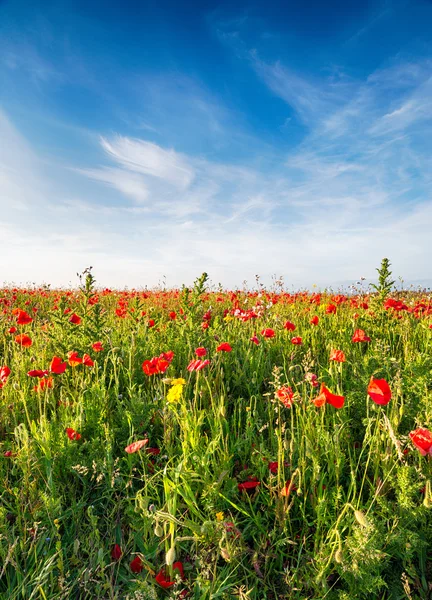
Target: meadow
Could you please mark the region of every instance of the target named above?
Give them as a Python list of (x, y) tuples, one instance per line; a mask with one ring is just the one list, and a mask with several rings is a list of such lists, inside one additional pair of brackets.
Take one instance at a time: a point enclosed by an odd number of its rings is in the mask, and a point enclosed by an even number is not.
[(432, 588), (432, 298), (429, 293), (394, 292), (386, 275), (374, 291), (360, 288), (354, 293), (288, 293), (277, 283), (268, 291), (257, 282), (255, 290), (208, 289), (205, 273), (192, 288), (118, 291), (98, 288), (90, 270), (86, 270), (75, 290), (28, 287), (0, 289), (1, 321), (0, 370), (0, 598), (7, 600), (105, 599), (142, 600), (161, 598), (226, 599), (428, 599)]

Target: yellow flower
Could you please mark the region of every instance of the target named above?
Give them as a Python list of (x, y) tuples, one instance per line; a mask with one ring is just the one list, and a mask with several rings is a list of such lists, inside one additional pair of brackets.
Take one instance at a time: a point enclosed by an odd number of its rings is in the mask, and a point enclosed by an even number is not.
[(170, 383), (172, 386), (179, 385), (184, 385), (186, 384), (186, 380), (182, 378), (178, 378), (176, 379), (172, 379), (170, 382)]
[(229, 321), (233, 320), (233, 316), (229, 315), (227, 315), (224, 317), (224, 321), (226, 322), (230, 322)]
[(182, 395), (183, 388), (183, 384), (176, 384), (171, 387), (167, 394), (167, 401), (171, 403), (173, 403), (177, 402), (181, 399)]
[(224, 513), (222, 511), (217, 513), (216, 514), (216, 518), (218, 522), (223, 521), (224, 517)]

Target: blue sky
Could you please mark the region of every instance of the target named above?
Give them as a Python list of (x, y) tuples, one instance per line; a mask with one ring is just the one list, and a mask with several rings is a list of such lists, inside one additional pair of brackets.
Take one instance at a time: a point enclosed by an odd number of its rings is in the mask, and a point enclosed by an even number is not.
[(409, 282), (431, 285), (432, 213), (432, 2), (428, 0), (261, 2), (170, 2), (28, 1), (0, 1), (0, 279), (15, 283), (44, 282), (61, 285), (76, 282), (75, 274), (91, 264), (101, 286), (189, 285), (203, 270), (225, 286), (254, 285), (256, 273), (268, 284), (282, 274), (287, 287), (336, 286), (372, 277), (383, 256), (391, 259), (395, 275)]

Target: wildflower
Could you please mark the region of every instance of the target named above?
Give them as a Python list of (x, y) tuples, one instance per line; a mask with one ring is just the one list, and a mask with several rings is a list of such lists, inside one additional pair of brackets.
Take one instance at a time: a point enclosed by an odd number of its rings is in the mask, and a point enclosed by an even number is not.
[(317, 375), (313, 373), (308, 372), (305, 376), (305, 381), (308, 381), (314, 388), (319, 386), (319, 383), (317, 379)]
[(197, 360), (192, 360), (187, 367), (187, 369), (189, 372), (202, 370), (205, 367), (209, 364), (210, 364), (210, 360), (207, 359), (203, 361), (199, 359), (195, 359)]
[(432, 456), (432, 433), (428, 429), (424, 428), (419, 428), (410, 432), (409, 436), (413, 444), (419, 451), (422, 456), (426, 456), (428, 454)]
[(53, 388), (54, 382), (54, 381), (53, 377), (51, 377), (41, 378), (37, 385), (33, 388), (35, 392), (44, 391), (45, 389), (49, 389)]
[(62, 360), (59, 356), (54, 356), (51, 362), (50, 367), (50, 372), (52, 373), (59, 374), (63, 374), (65, 371), (67, 367), (67, 363), (66, 362), (62, 362)]
[(120, 546), (119, 544), (115, 544), (112, 549), (111, 552), (111, 558), (116, 561), (120, 559), (122, 555), (122, 551)]
[(257, 345), (261, 344), (260, 343), (260, 342), (257, 336), (256, 335), (255, 333), (250, 339), (251, 342)]
[(283, 326), (287, 331), (293, 331), (297, 328), (296, 327), (293, 322), (287, 321), (286, 321)]
[(170, 365), (170, 361), (166, 360), (167, 359), (161, 357), (162, 355), (158, 357), (154, 357), (150, 360), (145, 360), (142, 365), (143, 372), (149, 376), (154, 375), (160, 373), (164, 373)]
[(26, 374), (31, 377), (41, 378), (47, 375), (48, 375), (49, 371), (45, 370), (35, 369), (36, 370), (31, 370)]
[(356, 329), (352, 337), (352, 341), (355, 343), (362, 342), (370, 342), (371, 339), (368, 335), (367, 337), (364, 331), (360, 329)]
[(219, 352), (223, 351), (224, 352), (231, 352), (232, 350), (232, 348), (229, 343), (225, 342), (222, 342), (216, 349), (216, 351)]
[[(165, 567), (159, 571), (155, 578), (156, 582), (162, 587), (166, 589), (171, 587), (176, 583), (169, 580)], [(184, 571), (182, 563), (179, 561), (173, 563), (172, 569), (178, 571), (182, 580), (184, 580)]]
[(331, 349), (330, 356), (329, 360), (342, 363), (342, 362), (346, 362), (346, 358), (344, 352), (340, 350), (335, 349)]
[(291, 408), (292, 406), (292, 399), (294, 395), (292, 388), (288, 386), (282, 386), (282, 387), (276, 390), (275, 393), (276, 396), (286, 408)]
[(99, 341), (92, 344), (92, 349), (96, 352), (100, 352), (104, 350), (104, 349), (101, 342)]
[(175, 403), (179, 401), (181, 399), (183, 390), (184, 384), (175, 384), (177, 385), (172, 385), (172, 386), (168, 392), (167, 397), (167, 401), (171, 403)]
[(222, 511), (217, 513), (216, 514), (216, 520), (219, 522), (223, 521), (224, 517), (224, 512)]
[(302, 343), (302, 338), (300, 337), (294, 337), (291, 339), (291, 343), (294, 345), (301, 345)]
[(186, 384), (186, 380), (183, 378), (178, 378), (170, 380), (170, 384), (174, 386), (177, 385), (184, 385)]
[(239, 491), (246, 491), (249, 493), (257, 488), (260, 484), (260, 482), (256, 480), (250, 480), (248, 481), (237, 484), (239, 485), (237, 486)]
[(343, 407), (345, 398), (344, 396), (340, 396), (333, 394), (328, 390), (324, 384), (321, 384), (319, 396), (312, 400), (316, 407), (320, 407), (327, 403), (331, 404), (333, 407), (338, 409)]
[(81, 434), (76, 431), (72, 428), (66, 428), (66, 433), (69, 439), (73, 441), (77, 441), (81, 439)]
[(375, 379), (371, 377), (368, 387), (367, 392), (368, 394), (375, 403), (379, 405), (387, 405), (390, 401), (392, 394), (389, 386), (386, 380), (382, 379)]
[(12, 458), (16, 456), (16, 453), (14, 453), (10, 450), (3, 452), (3, 456), (7, 458)]
[(82, 364), (88, 367), (92, 367), (94, 366), (94, 362), (88, 354), (84, 354), (82, 358)]
[(73, 313), (69, 319), (69, 322), (75, 325), (80, 325), (81, 323), (81, 318), (75, 313)]
[(25, 325), (30, 324), (33, 320), (33, 318), (25, 311), (20, 309), (16, 309), (18, 311), (15, 313), (14, 309), (13, 313), (18, 314), (16, 319), (18, 325)]
[(82, 358), (80, 357), (77, 351), (70, 351), (67, 353), (69, 365), (72, 367), (76, 367), (77, 366), (83, 362)]
[(2, 388), (5, 383), (6, 383), (11, 372), (10, 368), (7, 366), (3, 366), (1, 367), (0, 368), (0, 389)]
[(199, 347), (195, 350), (195, 354), (200, 358), (205, 357), (207, 353), (206, 349), (203, 347)]
[(291, 491), (295, 491), (297, 490), (297, 486), (294, 485), (291, 480), (287, 480), (285, 484), (285, 485), (280, 492), (280, 495), (284, 497), (289, 497)]
[(136, 452), (147, 445), (149, 440), (147, 438), (140, 440), (139, 440), (129, 445), (125, 448), (125, 452), (129, 454), (135, 453)]
[(154, 327), (155, 323), (155, 320), (153, 319), (149, 319), (147, 323), (148, 328), (150, 328)]
[(32, 340), (28, 335), (24, 334), (19, 335), (15, 337), (15, 342), (22, 346), (23, 347), (30, 347), (32, 344)]
[(335, 314), (337, 310), (337, 308), (334, 304), (331, 304), (327, 305), (325, 310), (326, 314)]
[(266, 328), (261, 331), (261, 335), (266, 338), (271, 338), (275, 337), (275, 332), (274, 330), (270, 328)]
[(269, 469), (272, 474), (277, 474), (278, 470), (278, 461), (270, 461), (268, 464)]
[(13, 326), (14, 327), (10, 327), (8, 330), (9, 335), (10, 334), (13, 334), (17, 332), (17, 328)]
[(170, 320), (175, 320), (177, 316), (175, 311), (171, 311), (168, 316), (169, 316)]
[(144, 568), (144, 564), (139, 556), (136, 556), (130, 563), (130, 568), (132, 572), (136, 574), (141, 573)]
[(319, 322), (319, 318), (318, 316), (314, 316), (310, 321), (310, 324), (316, 326), (317, 326)]

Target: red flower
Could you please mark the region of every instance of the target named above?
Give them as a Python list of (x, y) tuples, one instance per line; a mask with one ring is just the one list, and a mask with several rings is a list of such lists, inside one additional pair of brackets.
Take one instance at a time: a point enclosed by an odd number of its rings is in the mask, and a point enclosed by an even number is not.
[(75, 313), (73, 313), (69, 319), (69, 322), (76, 325), (80, 325), (81, 323), (81, 318)]
[(154, 456), (159, 455), (161, 451), (160, 450), (159, 448), (146, 448), (146, 454), (152, 455)]
[(7, 366), (2, 366), (0, 369), (0, 388), (2, 388), (5, 383), (6, 383), (11, 372), (10, 368)]
[(315, 326), (318, 325), (319, 321), (319, 320), (318, 316), (314, 316), (310, 321), (310, 325), (311, 324)]
[(254, 336), (250, 338), (250, 341), (257, 345), (261, 344), (260, 343), (260, 342), (257, 336), (256, 335), (255, 333)]
[(284, 386), (280, 388), (275, 392), (275, 393), (277, 397), (286, 408), (291, 408), (292, 406), (292, 399), (294, 395), (292, 388), (288, 386)]
[(286, 330), (290, 331), (294, 331), (296, 328), (296, 327), (292, 322), (288, 321), (287, 320), (283, 326)]
[(332, 349), (330, 353), (330, 357), (329, 359), (330, 361), (334, 361), (342, 363), (342, 362), (346, 362), (346, 358), (344, 352), (340, 350), (334, 349)]
[(29, 347), (32, 345), (32, 341), (30, 337), (28, 335), (24, 334), (21, 334), (15, 337), (15, 342), (22, 346), (23, 347)]
[(75, 367), (82, 363), (82, 359), (79, 355), (77, 351), (70, 351), (67, 353), (69, 365), (72, 367)]
[(142, 448), (147, 445), (149, 440), (147, 438), (145, 439), (136, 441), (126, 447), (125, 450), (128, 454), (131, 454), (136, 452)]
[(28, 376), (33, 377), (41, 378), (45, 376), (46, 375), (48, 375), (49, 371), (45, 370), (41, 370), (35, 369), (37, 370), (32, 370), (27, 373)]
[(143, 372), (147, 375), (150, 376), (160, 373), (164, 373), (170, 365), (170, 362), (164, 358), (161, 358), (162, 354), (160, 357), (154, 357), (150, 360), (145, 360), (142, 365)]
[(81, 439), (81, 434), (71, 428), (66, 428), (66, 433), (69, 439), (73, 441), (77, 441)]
[(386, 380), (382, 379), (375, 379), (371, 377), (368, 387), (367, 392), (368, 394), (375, 403), (379, 405), (387, 405), (390, 401), (392, 394), (389, 386)]
[(88, 354), (84, 354), (82, 358), (82, 364), (88, 367), (92, 367), (94, 366), (94, 362)]
[(197, 360), (192, 360), (187, 367), (187, 369), (189, 372), (202, 370), (203, 368), (209, 364), (210, 364), (210, 360), (207, 359), (203, 361), (199, 359), (195, 359)]
[(324, 384), (321, 384), (320, 392), (317, 398), (313, 399), (314, 406), (320, 407), (327, 403), (331, 404), (333, 407), (338, 409), (343, 407), (345, 398), (344, 396), (340, 396), (333, 394), (328, 390)]
[(8, 458), (15, 457), (16, 455), (16, 453), (14, 453), (10, 450), (4, 452), (3, 456)]
[(101, 342), (99, 341), (92, 344), (92, 349), (96, 352), (100, 352), (104, 350), (104, 349)]
[(20, 325), (25, 325), (30, 324), (33, 320), (31, 316), (25, 311), (18, 308), (16, 313), (15, 313), (15, 309), (13, 312), (17, 315), (17, 324)]
[(302, 343), (302, 338), (300, 337), (294, 337), (291, 339), (291, 343), (295, 345), (301, 345)]
[(144, 569), (144, 565), (140, 557), (136, 556), (130, 563), (130, 567), (132, 572), (136, 574), (140, 573)]
[(9, 335), (10, 334), (13, 334), (17, 332), (17, 328), (13, 326), (14, 327), (10, 327), (8, 330)]
[(54, 382), (53, 377), (45, 377), (47, 378), (42, 378), (38, 383), (33, 389), (37, 392), (42, 391), (46, 389), (50, 389), (53, 388)]
[[(167, 589), (173, 586), (176, 582), (171, 582), (168, 578), (167, 572), (166, 571), (166, 567), (163, 567), (155, 577), (156, 582), (163, 588)], [(172, 569), (178, 571), (182, 580), (184, 580), (184, 571), (182, 563), (179, 561), (173, 563)]]
[(112, 549), (111, 552), (111, 558), (116, 561), (120, 559), (122, 555), (122, 551), (120, 546), (117, 544), (115, 544)]
[(295, 487), (295, 484), (291, 484), (291, 480), (287, 480), (285, 485), (280, 492), (281, 496), (288, 497), (292, 491), (296, 491), (298, 489), (296, 485)]
[(256, 489), (256, 487), (260, 485), (260, 482), (256, 480), (250, 480), (248, 481), (237, 484), (239, 485), (237, 486), (239, 491), (247, 491), (248, 493), (252, 490)]
[(216, 351), (219, 352), (223, 351), (226, 352), (231, 352), (232, 350), (232, 348), (229, 343), (225, 342), (222, 342), (216, 349)]
[(195, 350), (195, 354), (200, 358), (206, 356), (207, 352), (205, 348), (203, 347), (199, 347)]
[(152, 319), (149, 319), (147, 323), (147, 326), (150, 328), (154, 327), (155, 323), (156, 322)]
[(275, 332), (274, 330), (270, 328), (266, 328), (261, 331), (261, 335), (266, 338), (271, 338), (275, 337)]
[(367, 337), (364, 331), (360, 329), (356, 329), (354, 333), (352, 339), (352, 341), (356, 343), (359, 342), (369, 342), (372, 340), (371, 339), (368, 335)]
[(410, 432), (409, 436), (414, 446), (418, 449), (422, 456), (426, 456), (428, 454), (432, 456), (432, 433), (428, 429), (424, 428), (419, 428)]
[(175, 320), (177, 315), (175, 311), (171, 311), (169, 314), (169, 317), (171, 320)]
[(201, 327), (204, 330), (209, 328), (209, 323), (207, 322), (202, 322)]
[(326, 314), (335, 314), (337, 309), (337, 308), (334, 304), (331, 304), (327, 305), (325, 310)]
[(54, 356), (51, 362), (50, 367), (50, 372), (52, 373), (59, 374), (63, 374), (65, 371), (67, 367), (67, 363), (62, 361), (61, 357)]
[(173, 351), (167, 351), (169, 352), (164, 352), (158, 357), (161, 359), (163, 359), (171, 363), (175, 355)]

